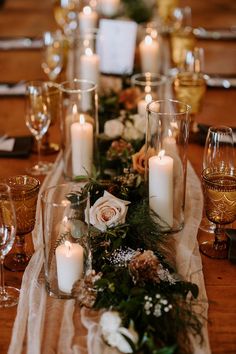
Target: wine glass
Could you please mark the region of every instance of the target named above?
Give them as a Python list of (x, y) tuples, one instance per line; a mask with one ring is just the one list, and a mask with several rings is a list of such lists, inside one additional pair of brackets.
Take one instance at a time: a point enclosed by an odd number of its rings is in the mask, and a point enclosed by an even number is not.
[(205, 78), (203, 74), (198, 72), (181, 72), (177, 74), (177, 75), (174, 81), (174, 89), (177, 100), (181, 101), (191, 106), (191, 120), (190, 133), (198, 133), (198, 128), (197, 124), (195, 121), (195, 116), (201, 111), (204, 97), (206, 92), (206, 83)]
[(0, 296), (0, 307), (10, 307), (16, 305), (18, 302), (19, 293), (19, 289), (9, 286), (5, 286), (4, 273), (4, 260), (5, 256), (11, 249), (13, 245), (15, 237), (16, 229), (16, 220), (14, 207), (11, 196), (10, 187), (4, 183), (0, 183), (0, 263), (1, 273)]
[(70, 35), (74, 32), (75, 32), (78, 26), (78, 14), (81, 9), (82, 5), (82, 4), (81, 0), (66, 0), (68, 1), (60, 0), (54, 0), (54, 17), (57, 23), (63, 30), (66, 35)]
[(184, 49), (184, 59), (182, 64), (182, 70), (176, 76), (174, 83), (174, 88), (175, 94), (177, 99), (191, 106), (191, 120), (190, 133), (198, 133), (198, 126), (195, 120), (195, 117), (201, 110), (206, 91), (206, 84), (205, 75), (203, 74), (204, 58), (204, 52), (203, 48), (194, 47), (192, 50)]
[(53, 164), (44, 162), (41, 161), (41, 142), (42, 138), (47, 131), (51, 122), (50, 105), (49, 85), (45, 82), (39, 81), (31, 81), (26, 84), (26, 124), (29, 129), (36, 139), (37, 143), (38, 151), (38, 163), (26, 171), (33, 175), (43, 175), (48, 173), (51, 169)]
[(35, 221), (35, 217), (37, 202), (38, 195), (40, 183), (36, 178), (30, 176), (24, 175), (20, 175), (6, 178), (6, 183), (10, 186), (11, 190), (12, 199), (14, 204), (16, 216), (16, 220), (17, 228), (15, 242), (16, 252), (8, 255), (5, 259), (5, 266), (9, 269), (13, 271), (23, 271), (26, 267), (30, 259), (31, 255), (26, 253), (25, 248), (25, 235), (29, 233), (34, 229)]
[(215, 240), (209, 239), (200, 244), (200, 249), (202, 253), (212, 258), (227, 258), (228, 247), (227, 246), (227, 237), (224, 231), (223, 225), (229, 224), (235, 221), (236, 217), (236, 173), (234, 163), (234, 150), (232, 129), (224, 126), (220, 126), (218, 127), (211, 127), (209, 130), (207, 142), (205, 149), (205, 156), (204, 169), (202, 173), (202, 181), (204, 193), (206, 215), (209, 221), (215, 224)]
[(61, 31), (51, 32), (48, 31), (43, 34), (43, 41), (44, 45), (43, 50), (43, 55), (42, 68), (44, 72), (48, 77), (50, 81), (56, 81), (63, 68), (64, 62), (64, 40)]

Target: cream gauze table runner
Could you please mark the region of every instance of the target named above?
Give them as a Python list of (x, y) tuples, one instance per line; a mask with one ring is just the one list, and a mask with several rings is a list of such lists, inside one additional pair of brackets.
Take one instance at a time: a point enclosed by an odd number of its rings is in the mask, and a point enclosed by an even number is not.
[[(48, 354), (52, 353), (69, 354), (116, 354), (120, 352), (106, 346), (101, 339), (97, 322), (99, 317), (97, 312), (78, 308), (73, 300), (63, 300), (51, 298), (46, 294), (43, 272), (43, 247), (40, 200), (37, 207), (36, 224), (33, 234), (33, 240), (35, 251), (25, 272), (23, 277), (19, 302), (8, 354), (15, 354), (27, 353), (32, 354)], [(170, 235), (175, 243), (177, 269), (184, 279), (194, 282), (198, 285), (200, 291), (199, 300), (203, 302), (202, 314), (207, 317), (208, 308), (200, 255), (198, 250), (197, 233), (199, 224), (201, 220), (203, 203), (200, 182), (191, 165), (188, 163), (187, 176), (187, 187), (185, 221), (185, 228), (176, 235)], [(41, 188), (41, 192), (46, 188), (62, 182), (62, 159), (60, 154), (51, 173), (45, 180)], [(196, 354), (210, 354), (206, 322), (204, 329), (204, 346), (200, 347), (195, 338), (192, 339)]]
[[(40, 201), (38, 201), (36, 220), (36, 224), (33, 234), (33, 240), (35, 252), (23, 276), (19, 303), (8, 354), (49, 354), (53, 353), (64, 354), (118, 354), (118, 351), (105, 345), (101, 338), (98, 325), (99, 313), (77, 307), (74, 300), (62, 300), (50, 298), (46, 293), (43, 272), (43, 250), (42, 227), (40, 217)], [(197, 283), (200, 292), (198, 300), (203, 303), (199, 310), (203, 316), (207, 318), (208, 307), (201, 260), (198, 247), (197, 236), (198, 228), (202, 217), (203, 201), (200, 182), (189, 162), (188, 164), (187, 173), (187, 186), (184, 229), (176, 235), (170, 235), (175, 245), (176, 263), (179, 274), (186, 280)], [(41, 192), (51, 186), (64, 182), (62, 176), (63, 165), (61, 155), (59, 155), (53, 170), (46, 178), (41, 188)], [(207, 326), (206, 321), (203, 331), (205, 344), (201, 347), (195, 338), (191, 338), (194, 349), (194, 354), (210, 354)], [(167, 40), (162, 45), (162, 53), (163, 73), (168, 74), (170, 59), (170, 53)], [(171, 83), (166, 85), (165, 98), (172, 98)]]

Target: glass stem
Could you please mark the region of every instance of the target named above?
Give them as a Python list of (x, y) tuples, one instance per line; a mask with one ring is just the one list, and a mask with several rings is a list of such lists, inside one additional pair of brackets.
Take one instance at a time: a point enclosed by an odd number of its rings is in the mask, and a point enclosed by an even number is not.
[(17, 262), (24, 260), (25, 256), (26, 256), (25, 251), (25, 240), (24, 235), (16, 235), (15, 241), (16, 251), (16, 261), (19, 261)]
[(6, 294), (5, 287), (4, 269), (4, 257), (1, 256), (0, 259), (0, 268), (1, 278), (1, 282), (0, 295), (2, 296)]
[(37, 141), (38, 155), (38, 165), (40, 165), (41, 161), (41, 138), (38, 138)]
[(222, 245), (227, 243), (227, 237), (225, 233), (224, 227), (223, 226), (218, 224), (215, 229), (215, 240), (214, 244), (217, 245), (223, 244)]

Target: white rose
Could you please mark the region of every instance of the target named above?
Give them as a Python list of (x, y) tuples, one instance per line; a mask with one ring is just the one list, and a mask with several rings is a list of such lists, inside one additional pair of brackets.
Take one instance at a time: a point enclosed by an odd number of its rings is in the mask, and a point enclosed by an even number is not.
[(98, 229), (104, 231), (109, 227), (113, 227), (120, 224), (124, 223), (128, 209), (128, 205), (130, 202), (119, 199), (114, 196), (106, 191), (104, 191), (103, 197), (99, 198), (90, 209), (89, 213), (90, 217), (90, 223)]
[(133, 140), (142, 139), (143, 137), (143, 133), (140, 133), (130, 121), (126, 121), (124, 131), (122, 137), (127, 140)]
[(105, 122), (104, 128), (104, 132), (108, 137), (113, 138), (117, 137), (122, 135), (124, 128), (124, 126), (122, 122), (118, 119), (113, 119)]

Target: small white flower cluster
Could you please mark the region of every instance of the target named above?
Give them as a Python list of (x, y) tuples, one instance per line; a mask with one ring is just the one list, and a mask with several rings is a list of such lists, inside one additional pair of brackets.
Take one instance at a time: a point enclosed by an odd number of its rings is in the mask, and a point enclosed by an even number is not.
[(163, 281), (169, 282), (171, 284), (175, 284), (177, 280), (171, 275), (168, 269), (163, 268), (163, 267), (160, 263), (158, 273), (159, 278)]
[(144, 138), (145, 130), (145, 117), (144, 117), (137, 114), (133, 115), (130, 115), (128, 119), (122, 116), (115, 119), (107, 120), (104, 126), (104, 132), (108, 137), (113, 139), (119, 137), (120, 137), (128, 141), (133, 140), (143, 139)]
[(146, 314), (149, 315), (153, 314), (156, 317), (161, 317), (163, 313), (164, 312), (168, 312), (172, 309), (172, 305), (168, 303), (168, 300), (164, 298), (162, 298), (160, 294), (156, 294), (154, 298), (151, 297), (146, 295), (144, 298), (145, 302), (144, 305), (144, 309)]
[(134, 250), (128, 247), (124, 249), (121, 248), (117, 249), (113, 252), (109, 258), (109, 261), (114, 265), (120, 267), (126, 267), (134, 255), (137, 251)]

